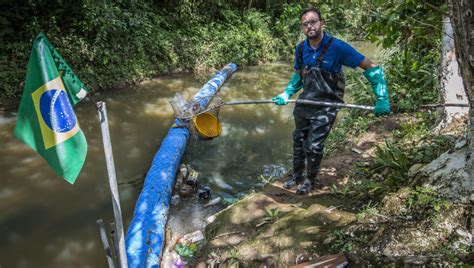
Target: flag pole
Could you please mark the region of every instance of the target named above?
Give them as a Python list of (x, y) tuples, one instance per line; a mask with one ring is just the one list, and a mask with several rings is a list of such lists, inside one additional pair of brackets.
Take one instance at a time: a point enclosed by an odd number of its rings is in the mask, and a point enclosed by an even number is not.
[(99, 228), (99, 231), (101, 240), (105, 253), (108, 265), (109, 268), (115, 268), (115, 266), (112, 255), (111, 250), (107, 237), (104, 224), (102, 219), (98, 219), (96, 222)]
[(125, 246), (125, 242), (121, 210), (117, 183), (113, 157), (112, 150), (110, 135), (109, 129), (105, 102), (97, 102), (98, 112), (99, 110), (99, 116), (102, 134), (102, 137), (105, 155), (110, 188), (112, 196), (112, 200), (115, 223), (116, 228), (115, 233), (118, 238), (119, 254), (119, 258), (120, 268), (128, 268)]

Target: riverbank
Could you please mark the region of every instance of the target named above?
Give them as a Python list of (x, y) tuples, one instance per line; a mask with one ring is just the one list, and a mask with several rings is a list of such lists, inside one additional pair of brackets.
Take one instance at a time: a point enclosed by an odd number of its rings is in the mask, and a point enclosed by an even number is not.
[[(380, 159), (380, 152), (384, 146), (385, 140), (390, 140), (414, 119), (405, 115), (393, 115), (371, 125), (353, 144), (324, 159), (320, 176), (320, 187), (307, 196), (295, 195), (295, 191), (284, 189), (281, 180), (270, 184), (261, 191), (251, 195), (218, 213), (215, 220), (207, 226), (205, 231), (206, 243), (193, 264), (197, 267), (205, 267), (210, 264), (218, 264), (222, 267), (282, 267), (311, 260), (324, 255), (342, 253), (348, 258), (350, 264), (365, 265), (385, 264), (416, 265), (433, 263), (451, 265), (472, 261), (472, 254), (468, 252), (470, 242), (466, 222), (470, 212), (468, 206), (460, 204), (447, 204), (441, 197), (426, 189), (421, 189), (415, 178), (425, 164), (421, 164), (409, 166), (409, 178), (397, 187), (380, 191), (384, 180), (389, 180), (391, 170), (385, 168), (374, 173), (371, 178), (363, 178), (360, 169), (370, 169), (371, 165)], [(371, 189), (362, 187), (369, 179), (375, 186)], [(461, 132), (455, 131), (445, 135), (457, 135)]]
[(6, 99), (0, 99), (0, 112), (8, 112), (15, 111), (18, 109), (20, 102), (21, 99), (19, 98), (8, 98)]

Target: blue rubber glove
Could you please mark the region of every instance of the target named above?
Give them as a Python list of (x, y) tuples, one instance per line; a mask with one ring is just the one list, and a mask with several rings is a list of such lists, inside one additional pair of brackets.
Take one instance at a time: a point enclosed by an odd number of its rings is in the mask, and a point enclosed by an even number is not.
[(362, 73), (368, 80), (371, 84), (372, 90), (376, 97), (376, 101), (374, 110), (374, 114), (377, 116), (388, 115), (390, 112), (390, 106), (388, 90), (385, 79), (383, 71), (381, 66), (377, 66), (368, 69)]
[(288, 100), (303, 87), (303, 84), (301, 76), (297, 73), (293, 73), (283, 93), (271, 99), (275, 102), (276, 105), (284, 105), (288, 104)]

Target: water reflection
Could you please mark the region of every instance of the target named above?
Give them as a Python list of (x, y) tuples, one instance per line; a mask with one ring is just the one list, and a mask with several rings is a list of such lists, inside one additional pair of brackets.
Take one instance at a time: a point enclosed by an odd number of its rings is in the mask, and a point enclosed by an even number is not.
[[(225, 199), (235, 198), (262, 186), (261, 176), (270, 177), (269, 170), (275, 175), (281, 176), (281, 170), (285, 171), (291, 162), (291, 133), (293, 128), (292, 105), (277, 107), (271, 104), (224, 106), (219, 109), (219, 119), (222, 124), (222, 134), (213, 140), (205, 141), (190, 139), (183, 160), (200, 173), (199, 179), (201, 183), (209, 185), (212, 191), (212, 198), (218, 196)], [(241, 68), (225, 85), (214, 100), (211, 106), (220, 101), (268, 99), (280, 93), (291, 74), (287, 64), (274, 64), (255, 67)], [(203, 205), (207, 202), (194, 198), (182, 200), (172, 207), (168, 225), (175, 235), (182, 235), (203, 227), (207, 223), (204, 221), (218, 210), (219, 206), (207, 208)], [(278, 171), (278, 167), (285, 167)]]
[[(293, 127), (292, 106), (278, 107), (271, 104), (252, 105), (224, 106), (220, 108), (219, 117), (223, 127), (223, 132), (220, 136), (210, 141), (199, 142), (191, 141), (187, 148), (184, 160), (201, 172), (201, 180), (211, 185), (214, 192), (224, 195), (233, 196), (242, 191), (248, 191), (250, 187), (258, 182), (257, 177), (263, 173), (263, 165), (274, 164), (288, 165), (291, 160), (290, 156), (291, 144), (289, 139)], [(222, 101), (241, 100), (268, 99), (279, 93), (287, 82), (290, 72), (287, 64), (277, 64), (258, 67), (250, 67), (239, 70), (220, 92), (219, 97)]]

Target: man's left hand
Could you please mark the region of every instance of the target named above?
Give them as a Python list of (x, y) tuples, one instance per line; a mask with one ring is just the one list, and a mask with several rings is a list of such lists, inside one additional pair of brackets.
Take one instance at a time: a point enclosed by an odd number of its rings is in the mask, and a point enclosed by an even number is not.
[(375, 116), (381, 116), (390, 114), (390, 103), (388, 99), (389, 98), (378, 98), (377, 100), (374, 108), (374, 112)]

